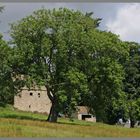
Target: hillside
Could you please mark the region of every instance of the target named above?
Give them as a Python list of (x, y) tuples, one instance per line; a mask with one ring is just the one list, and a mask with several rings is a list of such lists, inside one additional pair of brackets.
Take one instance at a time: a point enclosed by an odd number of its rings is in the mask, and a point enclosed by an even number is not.
[(113, 126), (100, 123), (94, 123), (83, 121), (73, 120), (75, 121), (69, 121), (69, 119), (65, 119), (59, 118), (58, 123), (49, 123), (45, 121), (47, 117), (44, 115), (31, 113), (14, 110), (11, 106), (7, 106), (6, 108), (0, 108), (0, 137), (140, 137), (140, 128), (128, 129), (130, 128), (125, 128), (117, 126)]

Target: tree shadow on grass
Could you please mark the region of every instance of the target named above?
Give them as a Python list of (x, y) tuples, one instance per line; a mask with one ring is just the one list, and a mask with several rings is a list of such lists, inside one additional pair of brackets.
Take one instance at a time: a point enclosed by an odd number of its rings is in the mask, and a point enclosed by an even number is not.
[(64, 122), (58, 121), (58, 124), (62, 124), (71, 125), (76, 125), (80, 126), (78, 125), (82, 126), (80, 125), (85, 126), (92, 126), (94, 124), (87, 124), (87, 123), (83, 121), (84, 122), (77, 122), (73, 120), (74, 121), (69, 120), (68, 122)]
[[(41, 118), (32, 116), (21, 115), (13, 114), (2, 114), (1, 116), (0, 114), (0, 118), (7, 118), (11, 119), (26, 120), (31, 120), (36, 121), (47, 122), (47, 115), (45, 120), (45, 118)], [(87, 126), (91, 126), (91, 124), (87, 124), (81, 123), (81, 124), (74, 121), (66, 120), (66, 122), (62, 122), (60, 121), (56, 122), (56, 124), (65, 125), (76, 125), (81, 126), (79, 125)]]
[(57, 122), (58, 124), (62, 124), (65, 125), (63, 124), (68, 125), (81, 125), (75, 122), (69, 123), (71, 122)]
[(39, 121), (44, 121), (44, 123), (47, 119), (47, 116), (46, 119), (38, 118), (30, 116), (19, 115), (19, 116), (15, 114), (5, 114), (1, 116), (0, 117), (1, 118), (7, 118), (11, 119), (9, 118), (13, 119), (26, 120), (32, 120), (36, 121), (34, 120)]

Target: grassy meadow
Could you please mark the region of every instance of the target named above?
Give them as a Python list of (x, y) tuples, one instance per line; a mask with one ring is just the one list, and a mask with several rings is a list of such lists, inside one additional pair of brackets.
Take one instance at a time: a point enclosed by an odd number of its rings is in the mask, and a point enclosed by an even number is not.
[(95, 123), (77, 120), (71, 121), (68, 119), (60, 118), (58, 119), (58, 123), (52, 123), (46, 122), (47, 117), (45, 115), (19, 111), (10, 106), (8, 106), (4, 108), (0, 106), (0, 137), (62, 137), (87, 137), (85, 138), (92, 137), (140, 137), (140, 128), (128, 129), (130, 128), (125, 128), (118, 126), (113, 126), (100, 123)]

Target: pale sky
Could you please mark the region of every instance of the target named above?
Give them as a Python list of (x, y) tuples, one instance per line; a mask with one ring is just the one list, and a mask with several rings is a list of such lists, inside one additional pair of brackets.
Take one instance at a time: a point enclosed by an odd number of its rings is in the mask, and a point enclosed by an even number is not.
[(103, 30), (107, 30), (112, 32), (120, 36), (121, 39), (127, 41), (135, 41), (140, 43), (140, 3), (90, 3), (54, 3), (56, 2), (50, 3), (16, 3), (12, 2), (14, 3), (0, 3), (0, 5), (6, 6), (2, 14), (0, 14), (0, 31), (3, 35), (5, 40), (9, 40), (10, 38), (8, 32), (10, 28), (9, 23), (12, 23), (17, 21), (28, 15), (29, 15), (34, 11), (41, 8), (42, 7), (50, 9), (55, 8), (64, 7), (72, 9), (79, 10), (83, 12), (94, 12), (94, 17), (102, 18), (102, 21), (100, 25), (100, 29)]

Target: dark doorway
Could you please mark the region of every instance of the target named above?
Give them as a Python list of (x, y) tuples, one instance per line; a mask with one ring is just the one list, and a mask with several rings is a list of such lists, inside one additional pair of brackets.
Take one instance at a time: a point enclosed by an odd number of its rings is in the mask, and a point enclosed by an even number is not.
[(91, 118), (93, 116), (89, 115), (82, 115), (82, 120), (85, 120), (87, 118)]

